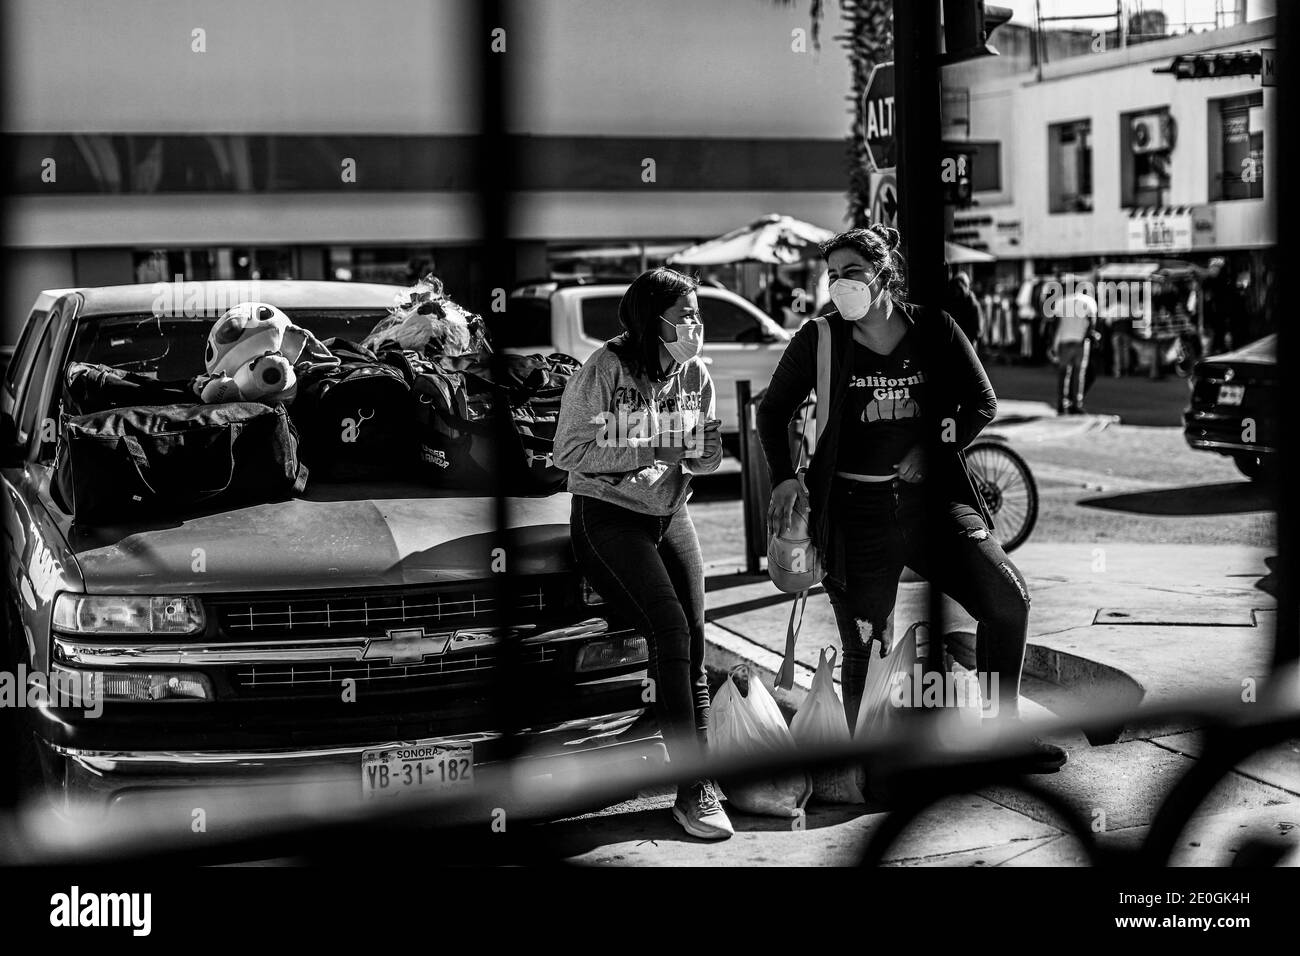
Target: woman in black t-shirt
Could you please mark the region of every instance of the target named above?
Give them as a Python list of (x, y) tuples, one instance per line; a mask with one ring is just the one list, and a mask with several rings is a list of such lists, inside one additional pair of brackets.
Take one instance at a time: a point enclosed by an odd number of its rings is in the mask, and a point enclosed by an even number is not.
[[(947, 313), (903, 302), (897, 231), (876, 226), (839, 234), (823, 245), (835, 311), (827, 316), (831, 345), (829, 420), (821, 430), (805, 483), (795, 475), (787, 434), (788, 423), (815, 385), (819, 323), (807, 322), (787, 347), (758, 411), (759, 432), (774, 484), (768, 519), (771, 530), (786, 526), (796, 502), (810, 511), (813, 539), (826, 565), (825, 586), (834, 609), (843, 648), (842, 686), (849, 725), (854, 726), (866, 676), (871, 638), (880, 638), (882, 652), (893, 643), (893, 614), (901, 571), (908, 566), (962, 605), (978, 622), (976, 655), (982, 688), (991, 693), (987, 713), (1003, 719), (1018, 719), (1019, 688), (1028, 628), (1029, 594), (1023, 577), (990, 532), (991, 518), (960, 453), (993, 417), (997, 399), (971, 344)], [(1066, 761), (1063, 749), (1037, 740), (1026, 769), (1051, 773)]]

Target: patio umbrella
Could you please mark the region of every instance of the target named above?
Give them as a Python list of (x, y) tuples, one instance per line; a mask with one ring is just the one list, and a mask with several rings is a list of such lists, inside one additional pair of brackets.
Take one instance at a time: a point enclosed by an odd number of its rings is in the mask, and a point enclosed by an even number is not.
[(832, 237), (834, 232), (788, 216), (769, 214), (745, 226), (708, 241), (681, 249), (668, 259), (669, 264), (706, 266), (748, 262), (755, 262), (776, 265), (793, 264), (818, 255), (818, 244)]
[[(666, 261), (671, 265), (708, 266), (752, 262), (770, 265), (773, 275), (777, 266), (793, 264), (819, 256), (818, 244), (834, 236), (834, 232), (788, 216), (770, 213), (745, 226), (708, 241), (681, 249)], [(772, 286), (769, 280), (766, 291), (767, 311), (772, 313)]]
[(994, 262), (997, 258), (990, 254), (951, 242), (945, 241), (945, 257), (948, 264), (953, 265)]

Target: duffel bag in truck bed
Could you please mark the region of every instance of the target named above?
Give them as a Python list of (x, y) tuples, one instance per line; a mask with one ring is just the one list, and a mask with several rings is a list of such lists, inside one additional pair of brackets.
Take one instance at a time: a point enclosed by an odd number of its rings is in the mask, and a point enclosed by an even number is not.
[(162, 517), (284, 498), (306, 486), (306, 469), (299, 464), (297, 437), (282, 405), (268, 406), (257, 402), (187, 405), (133, 406), (61, 418), (53, 481), (60, 505), (80, 523), (105, 523)]
[[(442, 487), (490, 492), (498, 480), (508, 493), (549, 494), (563, 487), (567, 474), (553, 464), (553, 443), (563, 389), (579, 365), (575, 359), (557, 353), (549, 356), (504, 354), (496, 357), (481, 355), (427, 357), (410, 350), (392, 350), (382, 356), (406, 372), (416, 399), (416, 429), (419, 462), (427, 479)], [(504, 428), (498, 430), (497, 415), (500, 410), (510, 417)]]

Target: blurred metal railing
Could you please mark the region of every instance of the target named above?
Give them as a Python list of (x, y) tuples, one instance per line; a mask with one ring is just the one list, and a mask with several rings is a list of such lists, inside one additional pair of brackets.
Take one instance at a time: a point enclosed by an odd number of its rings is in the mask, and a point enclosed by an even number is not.
[[(616, 769), (599, 751), (536, 762), (526, 759), (480, 768), (472, 788), (375, 801), (342, 800), (316, 782), (259, 790), (254, 805), (201, 789), (176, 792), (145, 813), (112, 816), (36, 805), (0, 822), (0, 865), (145, 862), (216, 863), (284, 858), (299, 862), (353, 861), (391, 856), (394, 837), (430, 863), (561, 863), (575, 851), (554, 821), (622, 801), (638, 792), (708, 777), (734, 783), (856, 762), (865, 768), (870, 798), (885, 817), (863, 838), (861, 865), (879, 865), (912, 825), (940, 800), (994, 786), (1012, 789), (1040, 803), (1080, 845), (1092, 865), (1106, 867), (1167, 866), (1182, 834), (1211, 793), (1246, 757), (1300, 736), (1300, 674), (1292, 665), (1267, 680), (1255, 702), (1186, 700), (1150, 707), (1104, 710), (1083, 720), (1027, 722), (1021, 730), (986, 739), (949, 711), (908, 710), (886, 738), (869, 742), (636, 769)], [(1120, 725), (1132, 733), (1175, 724), (1204, 729), (1203, 753), (1169, 790), (1140, 843), (1108, 840), (1093, 828), (1091, 816), (1058, 789), (1022, 772), (1030, 736), (1079, 732), (1104, 738)], [(175, 822), (202, 805), (209, 820), (240, 819), (237, 826), (196, 836)], [(1237, 855), (1243, 861), (1272, 863), (1282, 850), (1277, 846), (1247, 845)]]
[[(567, 848), (544, 822), (614, 802), (634, 792), (707, 776), (736, 781), (860, 760), (887, 814), (862, 847), (862, 863), (877, 864), (917, 818), (942, 798), (996, 784), (1012, 787), (1044, 803), (1079, 840), (1091, 861), (1102, 866), (1156, 866), (1168, 863), (1178, 838), (1214, 788), (1246, 757), (1300, 734), (1300, 693), (1295, 662), (1300, 653), (1295, 553), (1300, 531), (1293, 494), (1279, 497), (1279, 610), (1273, 657), (1277, 668), (1253, 703), (1192, 700), (1155, 707), (1101, 710), (1085, 719), (1027, 724), (1019, 734), (988, 742), (966, 738), (942, 712), (916, 711), (888, 738), (817, 750), (669, 765), (655, 770), (613, 770), (600, 752), (563, 757), (546, 778), (537, 779), (537, 764), (522, 759), (482, 768), (474, 787), (463, 793), (408, 796), (391, 804), (362, 804), (314, 781), (277, 791), (260, 789), (254, 806), (231, 802), (239, 826), (198, 839), (164, 813), (118, 817), (61, 812), (40, 803), (0, 820), (0, 864), (97, 863), (164, 860), (199, 863), (286, 857), (312, 861), (392, 857), (394, 838), (429, 862), (546, 862), (562, 859)], [(1145, 839), (1134, 849), (1101, 840), (1067, 797), (1020, 773), (1030, 735), (1081, 731), (1090, 739), (1114, 739), (1116, 727), (1157, 727), (1171, 720), (1203, 729), (1205, 750), (1163, 799)], [(482, 129), (477, 143), (483, 249), (494, 276), (513, 267), (508, 200), (518, 181), (505, 137), (511, 89), (506, 71), (510, 58), (490, 52), (489, 37), (515, 6), (500, 0), (483, 0), (474, 7)], [(501, 667), (499, 724), (509, 736), (521, 725), (523, 684), (508, 652)], [(741, 453), (755, 484), (746, 503), (747, 532), (767, 504), (759, 483), (766, 480), (755, 448)], [(1293, 423), (1289, 425), (1281, 448), (1281, 489), (1300, 487)], [(172, 795), (179, 811), (204, 803), (215, 819), (229, 798), (192, 789)], [(1277, 214), (1282, 254), (1297, 247), (1300, 217)], [(1296, 124), (1282, 124), (1276, 169), (1297, 153)], [(1297, 333), (1285, 323), (1279, 337), (1279, 363), (1294, 369)], [(1296, 212), (1299, 186), (1293, 177), (1280, 177), (1278, 210)], [(1295, 71), (1279, 89), (1278, 116), (1295, 115)], [(1295, 4), (1279, 9), (1279, 35), (1294, 35)], [(507, 547), (507, 499), (498, 487), (498, 533)], [(515, 752), (524, 755), (525, 740), (516, 739)], [(753, 404), (741, 401), (742, 416)]]

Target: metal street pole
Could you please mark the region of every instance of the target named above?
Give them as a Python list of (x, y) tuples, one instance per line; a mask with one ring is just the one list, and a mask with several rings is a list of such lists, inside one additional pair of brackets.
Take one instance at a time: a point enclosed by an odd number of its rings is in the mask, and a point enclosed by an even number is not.
[(939, 0), (894, 0), (897, 170), (899, 201), (898, 219), (908, 271), (908, 286), (912, 301), (927, 305), (941, 305), (945, 281), (943, 220), (944, 210), (939, 177), (942, 157)]
[[(1295, 414), (1289, 413), (1279, 391), (1274, 412), (1281, 427), (1279, 446), (1279, 466), (1276, 484), (1278, 567), (1277, 603), (1278, 607), (1273, 664), (1275, 668), (1300, 661), (1300, 504), (1295, 491), (1300, 480), (1300, 431)], [(1285, 117), (1294, 117), (1300, 105), (1300, 77), (1289, 62), (1280, 70), (1275, 113), (1279, 120), (1268, 135), (1276, 133), (1278, 169), (1289, 170), (1300, 157), (1300, 130)], [(1276, 263), (1291, 263), (1300, 252), (1300, 186), (1292, 174), (1277, 176), (1277, 201), (1273, 209), (1277, 240)], [(1272, 316), (1278, 330), (1277, 357), (1278, 369), (1293, 369), (1300, 360), (1300, 333), (1292, 323), (1278, 315)], [(1284, 51), (1300, 37), (1300, 4), (1279, 4), (1277, 20), (1277, 50)]]
[[(894, 0), (894, 27), (897, 169), (899, 207), (898, 218), (906, 264), (909, 299), (921, 306), (942, 307), (946, 278), (944, 249), (944, 211), (939, 169), (942, 161), (940, 55), (940, 0)], [(929, 670), (942, 671), (944, 623), (942, 593), (932, 586), (929, 590)], [(947, 512), (937, 482), (924, 483), (927, 515), (937, 516)], [(935, 532), (927, 535), (925, 546), (933, 567), (942, 545)], [(930, 450), (930, 461), (938, 460), (939, 448)]]

